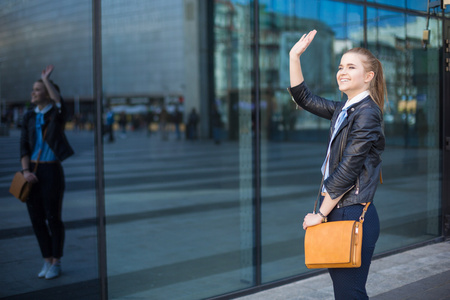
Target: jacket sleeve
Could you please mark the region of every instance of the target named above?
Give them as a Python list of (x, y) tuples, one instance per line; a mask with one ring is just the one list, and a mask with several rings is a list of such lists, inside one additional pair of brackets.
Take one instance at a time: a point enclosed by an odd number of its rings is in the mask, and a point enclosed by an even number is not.
[(301, 107), (307, 111), (312, 113), (318, 116), (326, 119), (331, 120), (334, 112), (339, 104), (339, 102), (331, 101), (313, 94), (307, 86), (305, 82), (304, 82), (294, 87), (287, 88), (290, 94), (292, 99), (297, 105)]
[[(324, 182), (325, 187), (333, 200), (349, 191), (356, 184), (357, 178), (361, 172), (365, 161), (369, 154), (373, 146), (378, 140), (382, 134), (381, 123), (382, 125), (381, 113), (372, 107), (367, 107), (360, 111), (355, 117), (348, 134), (346, 145), (343, 151), (342, 158), (338, 165)], [(339, 153), (333, 153), (333, 155), (339, 155)]]
[(61, 97), (61, 105), (57, 105), (49, 112), (47, 130), (47, 134), (45, 138), (46, 141), (58, 159), (58, 160), (63, 161), (67, 158), (74, 154), (74, 152), (68, 141), (64, 131), (67, 113), (66, 112), (66, 107)]
[(55, 103), (56, 108), (57, 112), (56, 116), (58, 121), (59, 122), (64, 125), (66, 123), (67, 119), (67, 108), (65, 104), (65, 102), (62, 96), (60, 98), (60, 103)]

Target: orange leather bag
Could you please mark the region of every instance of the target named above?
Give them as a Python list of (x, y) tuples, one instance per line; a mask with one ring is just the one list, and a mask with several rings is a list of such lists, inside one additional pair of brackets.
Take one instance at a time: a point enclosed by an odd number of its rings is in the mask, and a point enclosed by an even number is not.
[[(32, 184), (25, 179), (23, 174), (20, 170), (19, 172), (16, 172), (14, 176), (10, 186), (9, 191), (12, 195), (18, 199), (23, 202), (25, 202), (28, 200), (29, 194), (31, 190)], [(38, 155), (37, 159), (33, 173), (36, 173), (39, 162), (42, 149), (40, 149)], [(44, 130), (43, 139), (44, 141), (47, 131), (48, 127)]]
[(28, 182), (24, 177), (23, 173), (19, 171), (20, 172), (16, 172), (11, 183), (9, 191), (12, 195), (21, 201), (24, 202), (28, 199), (29, 193), (31, 189), (31, 183)]
[(305, 254), (305, 263), (307, 267), (311, 269), (316, 268), (357, 268), (361, 266), (361, 255), (364, 217), (370, 202), (365, 206), (361, 215), (359, 221), (349, 220), (329, 222), (309, 227), (306, 230), (304, 242)]

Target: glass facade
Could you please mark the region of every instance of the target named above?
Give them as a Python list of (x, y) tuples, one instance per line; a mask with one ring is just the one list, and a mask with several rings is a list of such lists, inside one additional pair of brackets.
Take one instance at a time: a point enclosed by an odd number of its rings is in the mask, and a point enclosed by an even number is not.
[[(320, 169), (326, 150), (329, 122), (296, 108), (286, 90), (289, 85), (289, 50), (302, 34), (312, 29), (319, 30), (316, 38), (302, 58), (305, 80), (314, 93), (338, 101), (343, 98), (337, 87), (335, 76), (341, 56), (350, 48), (362, 46), (370, 49), (383, 63), (389, 94), (384, 116), (387, 146), (383, 158), (383, 184), (379, 186), (375, 199), (381, 223), (381, 235), (375, 252), (380, 254), (428, 241), (442, 235), (441, 211), (442, 197), (442, 123), (443, 75), (443, 22), (450, 22), (433, 13), (427, 21), (425, 1), (406, 0), (402, 1), (262, 0), (199, 1), (195, 0), (176, 0), (30, 1), (0, 1), (0, 148), (1, 198), (5, 206), (0, 212), (0, 234), (3, 271), (0, 276), (0, 297), (37, 297), (49, 292), (71, 295), (68, 299), (203, 299), (234, 293), (308, 274), (303, 259), (303, 234), (300, 221), (305, 213), (312, 210), (321, 177)], [(60, 87), (69, 109), (70, 118), (65, 132), (76, 154), (63, 163), (66, 180), (63, 214), (66, 236), (62, 277), (52, 281), (38, 280), (36, 275), (41, 265), (39, 250), (24, 205), (7, 194), (11, 176), (19, 167), (20, 119), (30, 103), (29, 95), (32, 85), (47, 64), (56, 65), (52, 78)], [(422, 43), (422, 30), (427, 27), (432, 31), (425, 49)], [(101, 36), (94, 35), (96, 24), (101, 25)], [(99, 50), (101, 61), (93, 58)], [(94, 3), (102, 5), (97, 13)]]
[[(253, 248), (253, 152), (251, 104), (252, 32), (250, 5), (238, 4), (232, 12), (229, 5), (218, 5), (214, 28), (215, 53), (199, 54), (208, 43), (197, 29), (199, 22), (207, 22), (206, 6), (200, 2), (166, 1), (136, 2), (105, 2), (102, 8), (103, 38), (103, 54), (104, 93), (108, 107), (116, 116), (118, 128), (114, 141), (104, 145), (108, 293), (111, 299), (134, 297), (145, 299), (156, 299), (162, 295), (169, 299), (200, 299), (254, 285)], [(208, 91), (199, 79), (210, 80), (199, 66), (207, 62), (208, 56), (213, 54), (219, 67), (213, 73), (218, 82), (213, 99), (206, 98)], [(124, 24), (134, 24), (130, 29), (117, 33), (116, 28), (122, 28)], [(114, 76), (107, 75), (123, 68), (127, 68)], [(236, 26), (234, 32), (228, 32), (229, 26)]]
[[(100, 297), (100, 291), (98, 287), (98, 262), (96, 216), (95, 153), (95, 142), (92, 130), (95, 121), (93, 107), (92, 20), (92, 2), (88, 0), (50, 1), (19, 1), (7, 0), (0, 2), (0, 88), (1, 128), (3, 133), (9, 132), (9, 136), (0, 135), (1, 176), (2, 176), (0, 197), (3, 205), (0, 215), (1, 244), (0, 248), (2, 269), (0, 281), (0, 298), (18, 295), (36, 299), (40, 293), (57, 293), (66, 289), (81, 298), (88, 295)], [(55, 68), (51, 78), (61, 88), (61, 94), (68, 106), (71, 119), (66, 128), (66, 133), (75, 152), (73, 157), (63, 162), (66, 183), (62, 214), (65, 224), (66, 234), (63, 264), (64, 277), (49, 283), (37, 278), (42, 262), (38, 244), (34, 235), (25, 205), (13, 198), (8, 192), (11, 173), (20, 170), (20, 155), (19, 146), (21, 119), (24, 112), (30, 105), (30, 95), (34, 82), (40, 78), (41, 71), (49, 64), (53, 64)], [(73, 120), (83, 115), (83, 127)]]

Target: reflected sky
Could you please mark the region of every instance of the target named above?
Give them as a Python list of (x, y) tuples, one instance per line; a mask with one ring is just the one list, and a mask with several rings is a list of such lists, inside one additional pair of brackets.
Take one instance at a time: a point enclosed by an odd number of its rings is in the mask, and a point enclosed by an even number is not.
[[(350, 39), (359, 32), (363, 26), (363, 19), (364, 9), (362, 5), (350, 4), (328, 0), (312, 0), (308, 1), (294, 0), (260, 0), (259, 4), (261, 12), (272, 13), (303, 18), (320, 20), (327, 24), (335, 33), (335, 39)], [(393, 11), (378, 9), (369, 7), (367, 11), (371, 11), (368, 17), (368, 25), (376, 24), (380, 27), (391, 28), (404, 28), (405, 23), (416, 23), (421, 17), (405, 19), (403, 14)], [(417, 10), (426, 11), (427, 7), (427, 1), (423, 0), (401, 0), (397, 1), (387, 0), (367, 0), (369, 2), (396, 7), (404, 7)], [(249, 5), (253, 1), (245, 0), (235, 0), (230, 2), (242, 5)]]

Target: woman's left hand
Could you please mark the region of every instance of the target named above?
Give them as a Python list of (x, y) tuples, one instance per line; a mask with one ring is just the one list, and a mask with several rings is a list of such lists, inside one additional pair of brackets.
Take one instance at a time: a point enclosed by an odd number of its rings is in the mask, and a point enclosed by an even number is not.
[(313, 40), (317, 32), (316, 30), (311, 30), (308, 34), (304, 34), (291, 49), (289, 53), (290, 57), (293, 58), (299, 58), (305, 51), (309, 46)]
[(321, 223), (322, 223), (322, 218), (320, 215), (316, 214), (315, 214), (310, 213), (305, 216), (303, 224), (303, 229), (307, 230), (306, 229), (307, 227), (317, 225)]

